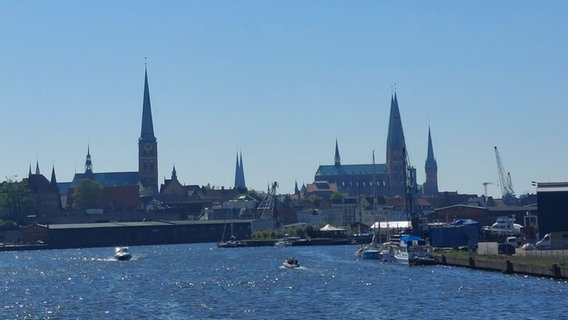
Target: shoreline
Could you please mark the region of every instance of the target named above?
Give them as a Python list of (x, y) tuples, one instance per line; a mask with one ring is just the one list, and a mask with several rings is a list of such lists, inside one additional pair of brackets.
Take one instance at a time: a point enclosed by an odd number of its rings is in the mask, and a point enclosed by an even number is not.
[(494, 259), (489, 257), (488, 259), (476, 259), (472, 257), (467, 258), (463, 257), (453, 257), (442, 254), (434, 256), (439, 265), (461, 267), (485, 271), (500, 272), (506, 274), (522, 274), (532, 276), (560, 279), (568, 279), (568, 266), (555, 264), (547, 265), (542, 265), (532, 264), (526, 261), (522, 262), (514, 261), (511, 259)]

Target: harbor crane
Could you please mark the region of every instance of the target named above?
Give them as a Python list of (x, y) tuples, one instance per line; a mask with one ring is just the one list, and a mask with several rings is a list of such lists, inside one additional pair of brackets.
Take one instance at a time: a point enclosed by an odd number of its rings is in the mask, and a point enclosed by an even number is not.
[(502, 163), (500, 155), (498, 151), (497, 146), (495, 146), (494, 149), (497, 163), (499, 183), (500, 183), (502, 193), (502, 197), (507, 203), (509, 199), (510, 201), (515, 196), (512, 183), (510, 172), (505, 173), (505, 170)]
[(278, 186), (278, 182), (273, 182), (271, 186), (268, 191), (267, 195), (257, 208), (257, 217), (262, 220), (269, 220), (275, 218), (274, 213), (274, 209), (276, 194), (276, 189)]

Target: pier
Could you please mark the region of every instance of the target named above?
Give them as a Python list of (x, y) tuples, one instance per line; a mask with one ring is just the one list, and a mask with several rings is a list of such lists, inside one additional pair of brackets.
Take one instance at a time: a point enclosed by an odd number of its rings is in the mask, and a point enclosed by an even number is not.
[(511, 257), (496, 256), (470, 257), (464, 257), (440, 254), (436, 256), (437, 262), (441, 265), (463, 267), (474, 269), (489, 271), (500, 272), (507, 274), (523, 274), (540, 277), (545, 277), (559, 279), (568, 279), (568, 266), (564, 265), (556, 264), (545, 265), (529, 259), (518, 260)]

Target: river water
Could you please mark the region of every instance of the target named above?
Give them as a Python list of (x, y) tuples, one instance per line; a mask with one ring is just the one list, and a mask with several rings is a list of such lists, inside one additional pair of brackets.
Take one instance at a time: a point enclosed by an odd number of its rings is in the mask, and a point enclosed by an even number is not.
[[(357, 260), (353, 253), (357, 246), (322, 246), (277, 248), (267, 247), (219, 249), (213, 244), (193, 244), (131, 247), (132, 261), (115, 261), (112, 256), (115, 248), (101, 248), (7, 252), (0, 252), (0, 319), (304, 319), (563, 319), (568, 318), (568, 283), (563, 281), (442, 266), (411, 267), (368, 260)], [(299, 269), (281, 269), (281, 263), (288, 257), (296, 257), (303, 266)]]

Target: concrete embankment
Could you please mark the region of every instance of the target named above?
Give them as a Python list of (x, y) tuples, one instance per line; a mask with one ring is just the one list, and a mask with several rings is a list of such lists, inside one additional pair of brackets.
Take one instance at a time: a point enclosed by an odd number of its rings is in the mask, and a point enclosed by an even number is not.
[(440, 256), (435, 257), (439, 264), (443, 265), (463, 267), (482, 270), (501, 272), (509, 274), (513, 273), (524, 274), (534, 276), (547, 277), (559, 279), (568, 279), (568, 267), (555, 264), (549, 265), (542, 265), (532, 264), (529, 262), (521, 262), (503, 259), (493, 259), (489, 258), (477, 259), (471, 257), (469, 258), (440, 255)]

